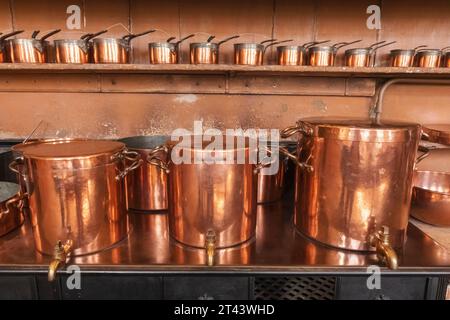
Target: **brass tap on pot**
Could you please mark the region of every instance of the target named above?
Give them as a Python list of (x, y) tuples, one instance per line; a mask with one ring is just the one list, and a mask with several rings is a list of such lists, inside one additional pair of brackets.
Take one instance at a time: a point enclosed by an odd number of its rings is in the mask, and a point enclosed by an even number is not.
[(207, 257), (207, 265), (209, 266), (213, 266), (214, 264), (214, 259), (216, 243), (216, 236), (214, 230), (209, 229), (211, 230), (208, 230), (205, 239), (205, 246)]
[(55, 280), (57, 270), (65, 265), (69, 254), (72, 249), (73, 245), (73, 241), (72, 240), (68, 240), (63, 244), (62, 245), (62, 241), (58, 241), (54, 249), (54, 257), (52, 261), (49, 266), (48, 275), (48, 281), (51, 282)]
[(372, 246), (376, 248), (376, 254), (379, 261), (385, 263), (387, 267), (394, 270), (398, 268), (398, 257), (396, 253), (392, 247), (390, 243), (390, 236), (389, 227), (383, 226), (378, 232), (371, 237), (370, 242)]

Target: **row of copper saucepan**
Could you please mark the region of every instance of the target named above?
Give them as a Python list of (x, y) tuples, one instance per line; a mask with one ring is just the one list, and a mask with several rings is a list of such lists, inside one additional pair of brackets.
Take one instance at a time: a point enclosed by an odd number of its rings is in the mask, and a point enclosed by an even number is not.
[[(41, 63), (50, 62), (54, 60), (58, 63), (130, 63), (131, 57), (131, 39), (155, 32), (155, 29), (136, 34), (127, 34), (120, 38), (97, 38), (107, 30), (94, 33), (83, 34), (79, 39), (63, 39), (54, 41), (54, 48), (47, 39), (61, 30), (55, 30), (39, 38), (39, 31), (34, 31), (30, 38), (8, 39), (24, 31), (17, 31), (6, 34), (0, 37), (0, 62), (27, 63)], [(338, 49), (363, 41), (340, 42), (330, 45), (324, 45), (330, 40), (309, 42), (302, 45), (287, 45), (277, 46), (277, 64), (286, 65), (334, 66)], [(449, 47), (441, 49), (430, 49), (420, 46), (410, 50), (398, 49), (391, 51), (391, 67), (410, 67), (415, 65), (419, 67), (450, 67), (450, 56)], [(289, 40), (278, 41), (274, 39), (268, 39), (258, 43), (234, 43), (234, 63), (240, 65), (263, 65), (265, 52), (269, 47), (293, 41)], [(149, 63), (154, 64), (175, 64), (179, 62), (179, 45), (196, 34), (191, 34), (176, 41), (176, 37), (170, 37), (164, 42), (149, 42)], [(190, 63), (195, 64), (218, 64), (220, 47), (223, 43), (238, 38), (237, 34), (214, 43), (215, 36), (211, 35), (205, 42), (190, 43)], [(354, 67), (369, 67), (374, 66), (376, 49), (396, 43), (381, 41), (364, 48), (353, 48), (345, 51), (345, 66)]]
[[(239, 143), (236, 136), (231, 136), (231, 145), (227, 136), (222, 147), (215, 149), (214, 154), (220, 158), (237, 160), (244, 153), (245, 162), (196, 163), (208, 150), (205, 141), (199, 147), (193, 138), (183, 150), (183, 158), (188, 157), (188, 163), (174, 161), (173, 154), (177, 149), (177, 141), (167, 141), (166, 137), (129, 139), (122, 142), (80, 139), (34, 140), (14, 146), (16, 157), (10, 167), (19, 174), (22, 186), (18, 195), (5, 202), (6, 211), (13, 203), (20, 207), (26, 198), (29, 203), (36, 249), (43, 254), (55, 254), (49, 269), (49, 277), (53, 279), (57, 268), (65, 262), (68, 254), (81, 255), (105, 250), (127, 236), (128, 230), (126, 199), (128, 194), (128, 207), (164, 209), (168, 207), (170, 236), (182, 244), (205, 251), (205, 261), (213, 265), (216, 250), (234, 246), (250, 241), (256, 234), (256, 203), (279, 199), (285, 169), (281, 166), (272, 178), (266, 178), (260, 173), (269, 164), (260, 158), (256, 163), (249, 161), (252, 151), (258, 151), (259, 146), (251, 143), (251, 139), (245, 137), (245, 143)], [(391, 268), (396, 268), (398, 263), (394, 248), (401, 248), (405, 241), (411, 201), (415, 165), (429, 154), (429, 150), (417, 158), (417, 151), (422, 132), (421, 126), (413, 123), (385, 122), (356, 119), (313, 118), (300, 120), (293, 126), (281, 131), (284, 138), (296, 135), (295, 151), (281, 146), (278, 150), (283, 156), (292, 160), (296, 167), (294, 223), (298, 231), (321, 243), (341, 249), (373, 252)], [(273, 147), (265, 149), (273, 153)], [(268, 191), (274, 186), (274, 194)]]

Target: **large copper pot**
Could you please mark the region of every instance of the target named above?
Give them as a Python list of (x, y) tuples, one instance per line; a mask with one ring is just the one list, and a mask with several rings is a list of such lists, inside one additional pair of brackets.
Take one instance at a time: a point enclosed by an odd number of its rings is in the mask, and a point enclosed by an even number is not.
[(7, 40), (7, 46), (8, 54), (9, 58), (12, 63), (45, 63), (52, 62), (53, 55), (52, 48), (50, 44), (46, 39), (62, 30), (58, 29), (53, 31), (52, 31), (38, 39), (36, 38), (39, 32), (38, 30), (34, 32), (31, 39), (13, 39)]
[(387, 260), (389, 266), (396, 267), (395, 252), (388, 246), (401, 247), (405, 240), (412, 190), (412, 182), (418, 144), (422, 129), (416, 124), (387, 122), (383, 123), (373, 123), (367, 120), (349, 120), (316, 118), (298, 121), (296, 126), (286, 128), (281, 135), (286, 137), (296, 133), (300, 134), (297, 155), (290, 155), (298, 165), (296, 196), (297, 213), (295, 217), (295, 225), (304, 234), (322, 243), (340, 248), (367, 251), (378, 250)]
[[(55, 140), (30, 143), (22, 148), (22, 157), (18, 157), (10, 166), (14, 170), (17, 163), (23, 163), (24, 167), (22, 174), (26, 175), (27, 189), (36, 250), (44, 254), (54, 254), (55, 259), (50, 266), (49, 278), (53, 279), (57, 268), (65, 262), (67, 254), (82, 255), (97, 252), (108, 248), (125, 237), (128, 232), (128, 226), (123, 178), (130, 171), (134, 169), (141, 163), (137, 154), (126, 149), (124, 143), (102, 140)], [(127, 167), (124, 163), (126, 159), (133, 159), (133, 164)]]
[(21, 211), (23, 202), (23, 195), (20, 191), (20, 188), (18, 184), (10, 182), (1, 181), (0, 184), (0, 237), (6, 234), (20, 226), (23, 222), (23, 215)]
[(8, 62), (7, 52), (6, 41), (7, 38), (14, 36), (23, 32), (23, 30), (19, 30), (21, 31), (16, 31), (8, 33), (3, 35), (0, 32), (0, 63), (7, 62)]
[(128, 34), (120, 38), (97, 38), (93, 40), (93, 54), (94, 62), (98, 64), (125, 64), (130, 63), (131, 59), (131, 40), (136, 38), (157, 31), (155, 30), (148, 30), (141, 33), (135, 34)]
[[(167, 175), (165, 171), (157, 167), (144, 162), (140, 167), (126, 175), (127, 195), (127, 204), (128, 208), (138, 210), (165, 210), (168, 208), (167, 197)], [(137, 136), (135, 137), (129, 137), (119, 140), (126, 145), (129, 150), (139, 153), (141, 159), (147, 159), (149, 152), (156, 147), (165, 144), (170, 138), (166, 136)]]
[[(247, 241), (255, 235), (256, 223), (257, 191), (257, 175), (259, 166), (251, 163), (250, 158), (252, 144), (247, 137), (242, 147), (237, 144), (237, 138), (230, 136), (225, 138), (223, 149), (215, 149), (215, 155), (224, 159), (233, 159), (232, 163), (199, 163), (194, 163), (210, 152), (204, 148), (209, 144), (207, 143), (194, 144), (195, 139), (188, 136), (190, 140), (182, 151), (190, 163), (174, 163), (172, 152), (179, 152), (178, 146), (173, 143), (155, 149), (148, 159), (149, 163), (162, 167), (169, 173), (169, 231), (171, 236), (178, 241), (189, 246), (206, 249), (209, 265), (213, 265), (215, 250), (237, 245)], [(234, 139), (234, 148), (225, 148), (225, 142)], [(236, 163), (240, 155), (246, 160), (241, 164)], [(169, 161), (162, 160), (170, 154)]]

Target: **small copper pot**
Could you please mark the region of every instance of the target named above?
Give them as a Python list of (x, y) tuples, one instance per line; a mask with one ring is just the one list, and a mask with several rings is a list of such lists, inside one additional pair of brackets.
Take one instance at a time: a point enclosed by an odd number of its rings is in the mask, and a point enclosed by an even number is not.
[[(21, 31), (16, 31), (2, 35), (1, 37), (0, 35), (0, 63), (4, 62), (8, 62), (7, 53), (6, 39), (10, 37), (14, 36), (23, 32), (23, 30), (19, 30)], [(1, 32), (0, 34), (1, 36)]]
[[(127, 207), (131, 209), (148, 211), (155, 210), (165, 210), (168, 208), (167, 197), (167, 175), (165, 171), (160, 168), (144, 162), (141, 166), (127, 175), (126, 178)], [(146, 160), (150, 152), (156, 147), (164, 144), (169, 140), (169, 136), (136, 136), (119, 140), (126, 145), (128, 150), (136, 152), (140, 155), (141, 159)]]
[(445, 54), (445, 50), (449, 48), (450, 47), (445, 47), (447, 48), (439, 49), (427, 49), (419, 50), (416, 55), (416, 67), (431, 68), (435, 68), (440, 67), (442, 58)]
[(379, 48), (387, 46), (396, 43), (396, 40), (388, 43), (384, 43), (387, 41), (382, 41), (373, 44), (366, 48), (357, 48), (349, 49), (345, 51), (345, 66), (352, 67), (372, 67), (375, 65), (375, 61), (374, 56), (376, 52)]
[(93, 40), (93, 54), (95, 63), (110, 64), (123, 64), (130, 63), (131, 57), (131, 40), (138, 37), (151, 33), (157, 30), (150, 30), (137, 34), (130, 34), (126, 35), (121, 38), (97, 38)]
[(93, 34), (87, 34), (83, 35), (80, 39), (69, 39), (55, 40), (54, 42), (56, 54), (56, 63), (79, 64), (88, 63), (93, 62), (92, 44), (91, 40), (96, 37), (107, 32), (107, 30), (103, 30)]
[(287, 65), (291, 66), (300, 65), (306, 65), (307, 59), (307, 51), (309, 47), (315, 45), (325, 43), (330, 41), (328, 40), (324, 41), (315, 41), (306, 43), (300, 46), (291, 45), (281, 46), (277, 46), (277, 61), (279, 65)]
[(191, 34), (174, 43), (170, 42), (175, 39), (175, 37), (171, 37), (164, 42), (157, 42), (149, 43), (149, 58), (151, 64), (177, 64), (179, 61), (179, 45), (184, 41), (195, 36), (195, 34)]
[(7, 46), (9, 58), (11, 62), (16, 63), (46, 63), (51, 62), (52, 53), (50, 43), (46, 39), (62, 30), (58, 29), (45, 35), (38, 40), (36, 37), (40, 31), (35, 31), (31, 39), (15, 39), (7, 40)]
[(219, 64), (219, 47), (224, 43), (230, 40), (235, 39), (240, 37), (236, 35), (227, 38), (216, 43), (211, 42), (214, 36), (209, 37), (208, 42), (192, 43), (190, 45), (190, 64)]
[(19, 227), (24, 221), (23, 215), (21, 211), (23, 203), (23, 198), (25, 197), (20, 191), (19, 185), (15, 183), (2, 181), (0, 184), (0, 237)]
[(426, 47), (426, 45), (422, 45), (412, 49), (398, 49), (392, 50), (390, 51), (391, 59), (391, 66), (394, 67), (412, 67), (414, 64), (415, 55), (416, 55), (418, 49)]
[[(293, 41), (291, 40), (287, 40), (276, 42), (275, 43), (276, 39), (271, 39), (260, 42), (262, 43), (239, 43), (234, 45), (235, 58), (234, 59), (235, 64), (242, 65), (247, 65), (258, 66), (263, 64), (264, 56), (267, 49), (272, 46), (283, 43)], [(267, 46), (263, 44), (268, 43)]]
[(331, 46), (314, 46), (309, 48), (309, 65), (314, 66), (334, 66), (337, 53), (340, 48), (362, 41), (363, 40), (357, 40), (350, 42), (340, 42), (335, 44)]

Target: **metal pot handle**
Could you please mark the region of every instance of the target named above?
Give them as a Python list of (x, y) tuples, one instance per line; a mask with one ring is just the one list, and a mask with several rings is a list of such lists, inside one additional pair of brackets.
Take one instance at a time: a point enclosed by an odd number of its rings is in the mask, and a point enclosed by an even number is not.
[(158, 156), (158, 154), (163, 153), (167, 156), (169, 152), (169, 148), (165, 145), (161, 145), (154, 148), (148, 153), (147, 158), (146, 160), (148, 164), (155, 166), (161, 169), (168, 174), (170, 171), (168, 165), (168, 163), (166, 162)]
[(308, 136), (313, 134), (313, 130), (307, 123), (300, 121), (298, 121), (296, 125), (292, 126), (290, 126), (281, 131), (281, 137), (284, 138), (288, 138), (294, 134), (297, 133), (301, 133), (304, 135), (308, 135)]
[(120, 180), (124, 178), (128, 173), (136, 169), (141, 165), (143, 161), (140, 156), (138, 152), (132, 151), (126, 149), (120, 153), (119, 157), (132, 162), (129, 166), (126, 166), (125, 169), (116, 176), (116, 180)]
[(431, 149), (424, 146), (420, 146), (419, 145), (418, 150), (424, 153), (418, 157), (415, 161), (415, 163), (416, 165), (422, 161), (430, 155), (430, 153)]
[(24, 165), (24, 158), (22, 157), (17, 157), (8, 165), (9, 169), (15, 173), (22, 175), (19, 170), (18, 167), (19, 166)]
[(291, 160), (298, 166), (303, 169), (304, 169), (308, 172), (313, 172), (314, 170), (313, 166), (310, 165), (305, 162), (301, 162), (297, 157), (297, 156), (291, 153), (284, 147), (279, 146), (281, 147), (279, 147), (280, 153), (281, 153)]
[(0, 219), (1, 221), (1, 217), (7, 214), (9, 214), (10, 211), (13, 206), (16, 206), (19, 210), (20, 211), (23, 207), (24, 202), (23, 201), (27, 196), (27, 194), (20, 191), (19, 192), (19, 193), (15, 195), (6, 202), (5, 207), (6, 205), (6, 210), (2, 212), (0, 212)]

